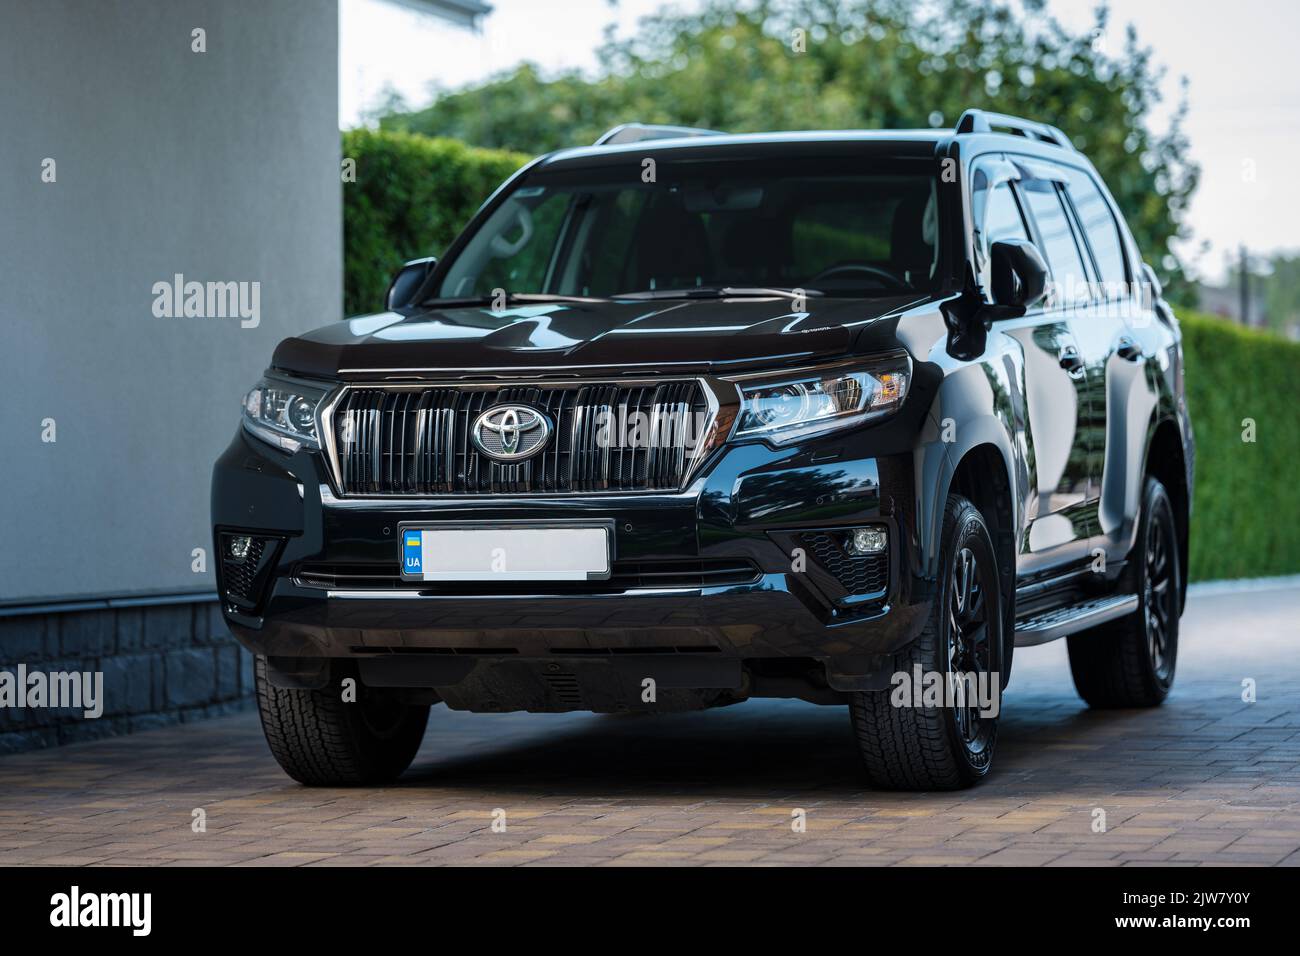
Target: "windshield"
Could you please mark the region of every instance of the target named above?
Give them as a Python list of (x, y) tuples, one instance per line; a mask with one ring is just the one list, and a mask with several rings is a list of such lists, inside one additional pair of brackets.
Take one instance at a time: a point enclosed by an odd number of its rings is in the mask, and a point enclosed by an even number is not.
[(636, 155), (625, 165), (546, 170), (527, 176), (479, 228), (446, 269), (435, 296), (445, 299), (532, 295), (597, 297), (747, 294), (796, 289), (815, 295), (847, 297), (890, 295), (933, 291), (938, 262), (936, 182), (930, 167), (920, 162), (883, 164), (864, 157), (833, 162), (814, 156), (779, 162), (659, 161), (657, 169)]

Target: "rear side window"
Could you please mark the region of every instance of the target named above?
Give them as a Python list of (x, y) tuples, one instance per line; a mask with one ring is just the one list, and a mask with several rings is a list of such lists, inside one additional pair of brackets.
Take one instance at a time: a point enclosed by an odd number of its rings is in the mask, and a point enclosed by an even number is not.
[(1129, 281), (1127, 265), (1117, 224), (1106, 200), (1091, 176), (1081, 170), (1069, 169), (1069, 194), (1085, 233), (1106, 292), (1112, 297), (1122, 294), (1120, 286)]
[(1041, 178), (1021, 181), (1021, 186), (1038, 229), (1044, 247), (1042, 251), (1051, 269), (1057, 302), (1061, 304), (1072, 304), (1088, 300), (1090, 296), (1087, 274), (1068, 219), (1055, 183)]

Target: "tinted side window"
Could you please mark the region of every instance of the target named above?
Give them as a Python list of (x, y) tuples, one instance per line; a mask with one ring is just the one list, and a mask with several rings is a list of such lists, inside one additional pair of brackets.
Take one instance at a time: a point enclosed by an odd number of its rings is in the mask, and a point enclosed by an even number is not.
[(1051, 270), (1058, 303), (1069, 304), (1087, 300), (1089, 296), (1088, 279), (1079, 250), (1055, 184), (1046, 180), (1031, 179), (1022, 181), (1021, 186), (1042, 238), (1043, 252)]
[(1105, 289), (1112, 296), (1118, 294), (1118, 285), (1129, 281), (1123, 247), (1116, 222), (1102, 193), (1090, 176), (1081, 170), (1070, 169), (1069, 193), (1090, 246)]

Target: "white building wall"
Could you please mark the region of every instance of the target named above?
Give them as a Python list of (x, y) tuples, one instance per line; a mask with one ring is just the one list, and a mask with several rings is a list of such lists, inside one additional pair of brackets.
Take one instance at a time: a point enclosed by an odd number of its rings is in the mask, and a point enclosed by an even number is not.
[[(266, 366), (280, 338), (340, 318), (342, 278), (338, 114), (338, 14), (333, 0), (8, 0), (0, 13), (0, 409), (0, 605), (56, 599), (212, 590), (214, 585), (208, 513), (210, 465), (237, 430), (240, 399)], [(258, 321), (156, 316), (154, 285), (180, 274), (187, 280), (259, 283)], [(208, 549), (207, 572), (192, 571), (194, 548)], [(194, 52), (197, 29), (203, 29), (206, 52)]]

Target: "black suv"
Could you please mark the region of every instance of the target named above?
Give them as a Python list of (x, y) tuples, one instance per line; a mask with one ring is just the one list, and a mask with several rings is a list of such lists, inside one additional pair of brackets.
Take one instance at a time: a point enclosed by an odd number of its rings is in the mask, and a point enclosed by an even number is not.
[(231, 630), (255, 653), (260, 717), (274, 755), (295, 780), (326, 785), (382, 782), (399, 776), (417, 752), (433, 702), (469, 711), (675, 711), (776, 696), (847, 706), (871, 783), (887, 788), (961, 788), (989, 772), (1014, 648), (1067, 637), (1074, 684), (1092, 707), (1158, 705), (1172, 684), (1185, 583), (1193, 456), (1178, 325), (1096, 170), (1055, 127), (969, 110), (954, 130), (749, 134), (632, 125), (529, 163), (493, 194), (442, 258), (409, 262), (392, 283), (385, 312), (339, 322), (280, 343), (265, 378), (245, 398), (242, 426), (214, 468), (212, 506), (220, 599)]

